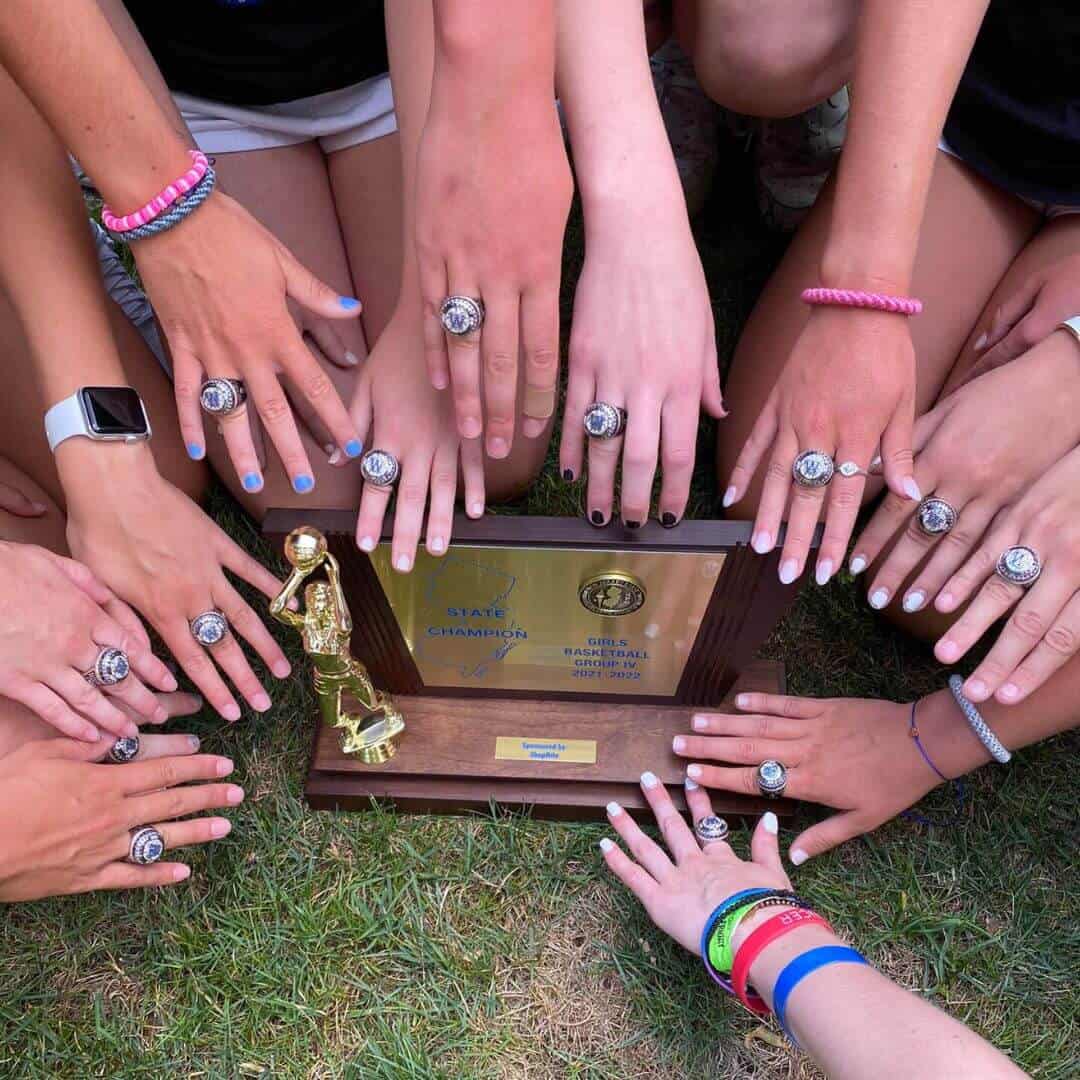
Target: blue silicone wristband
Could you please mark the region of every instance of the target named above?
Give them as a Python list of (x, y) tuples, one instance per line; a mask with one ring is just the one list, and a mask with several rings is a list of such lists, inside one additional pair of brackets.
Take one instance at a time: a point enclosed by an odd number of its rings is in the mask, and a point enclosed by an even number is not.
[(778, 1022), (789, 1039), (798, 1046), (786, 1023), (786, 1010), (788, 998), (793, 990), (802, 979), (819, 968), (835, 963), (848, 963), (867, 964), (865, 958), (855, 950), (847, 946), (820, 946), (801, 954), (789, 962), (780, 973), (775, 983), (773, 995), (773, 1011)]

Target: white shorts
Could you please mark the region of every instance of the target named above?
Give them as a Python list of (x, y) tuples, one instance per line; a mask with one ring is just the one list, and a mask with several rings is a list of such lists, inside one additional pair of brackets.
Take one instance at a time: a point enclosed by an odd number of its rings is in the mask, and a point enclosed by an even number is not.
[(284, 103), (262, 106), (236, 106), (179, 93), (174, 94), (174, 99), (199, 147), (204, 153), (213, 154), (267, 149), (317, 141), (324, 153), (331, 153), (391, 134), (397, 130), (392, 91), (389, 74), (383, 74), (342, 89)]

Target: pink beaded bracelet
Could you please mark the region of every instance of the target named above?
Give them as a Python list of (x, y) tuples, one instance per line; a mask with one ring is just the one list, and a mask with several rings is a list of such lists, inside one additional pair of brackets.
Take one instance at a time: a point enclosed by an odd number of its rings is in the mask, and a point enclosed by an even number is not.
[(866, 292), (858, 290), (848, 290), (816, 287), (803, 290), (800, 298), (806, 303), (812, 305), (827, 305), (874, 309), (911, 316), (921, 313), (924, 304), (918, 299)]
[(106, 228), (112, 233), (124, 233), (149, 223), (170, 207), (178, 199), (189, 193), (203, 179), (209, 164), (207, 157), (201, 151), (192, 149), (188, 151), (192, 159), (192, 168), (181, 177), (169, 184), (142, 207), (119, 218), (106, 204), (102, 209), (102, 221)]

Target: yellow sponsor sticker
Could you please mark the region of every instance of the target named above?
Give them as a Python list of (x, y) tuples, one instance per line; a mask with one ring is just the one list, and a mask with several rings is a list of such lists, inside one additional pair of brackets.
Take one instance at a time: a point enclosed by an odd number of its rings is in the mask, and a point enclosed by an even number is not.
[(532, 737), (509, 737), (503, 736), (496, 739), (495, 759), (503, 760), (596, 764), (597, 745), (594, 740), (584, 740)]

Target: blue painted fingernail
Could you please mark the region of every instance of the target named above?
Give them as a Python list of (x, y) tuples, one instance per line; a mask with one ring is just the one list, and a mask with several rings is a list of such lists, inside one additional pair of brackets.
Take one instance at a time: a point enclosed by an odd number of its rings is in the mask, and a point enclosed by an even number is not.
[(204, 456), (205, 452), (203, 447), (199, 444), (195, 443), (188, 443), (187, 448), (188, 456), (194, 460), (201, 460)]
[(341, 296), (339, 298), (339, 302), (342, 307), (347, 310), (354, 310), (360, 306), (360, 301), (354, 297)]
[(363, 449), (362, 443), (355, 439), (353, 439), (346, 443), (344, 448), (348, 457), (352, 458), (359, 457)]
[(259, 490), (262, 485), (262, 478), (256, 473), (248, 473), (243, 478), (242, 483), (245, 490), (251, 492)]
[(306, 493), (312, 490), (314, 486), (314, 480), (309, 474), (302, 474), (293, 478), (292, 483), (294, 490), (298, 493)]

